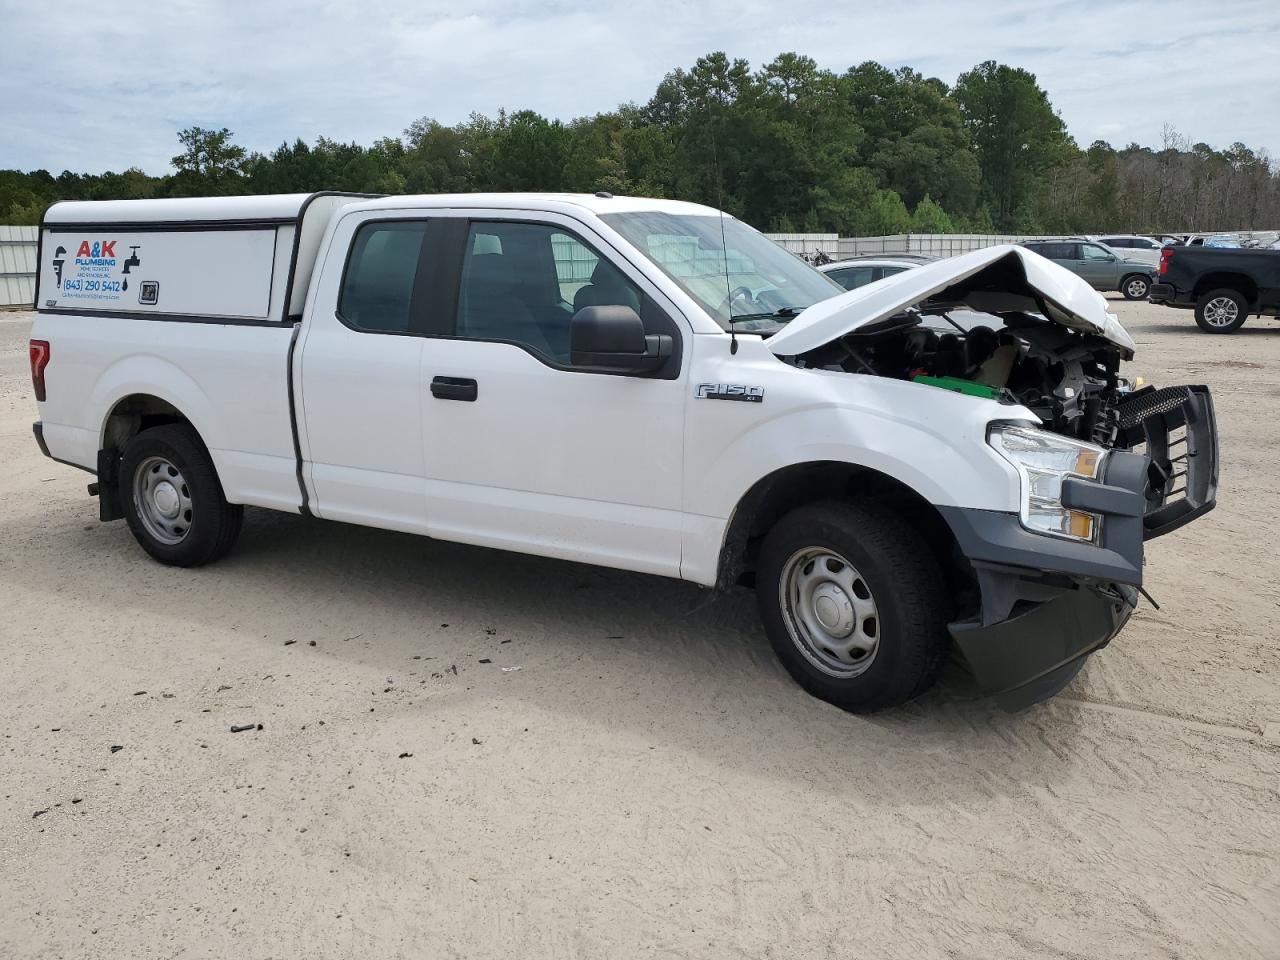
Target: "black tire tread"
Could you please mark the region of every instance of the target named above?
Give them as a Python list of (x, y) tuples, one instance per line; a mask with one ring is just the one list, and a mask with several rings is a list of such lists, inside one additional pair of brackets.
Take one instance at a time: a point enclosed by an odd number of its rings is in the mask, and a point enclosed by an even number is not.
[(1145, 274), (1139, 273), (1132, 273), (1124, 276), (1119, 285), (1120, 291), (1126, 300), (1137, 301), (1145, 299), (1147, 296), (1135, 298), (1129, 295), (1127, 288), (1130, 281), (1137, 278), (1143, 279), (1147, 285), (1147, 295), (1149, 295), (1151, 287), (1151, 281)]
[[(1229, 288), (1215, 288), (1201, 295), (1197, 300), (1194, 312), (1196, 322), (1202, 331), (1213, 334), (1228, 334), (1236, 332), (1243, 326), (1248, 317), (1248, 303), (1245, 297), (1236, 290)], [(1220, 296), (1229, 296), (1235, 300), (1239, 309), (1238, 319), (1231, 327), (1215, 327), (1206, 323), (1203, 316), (1204, 309), (1208, 302)]]
[[(773, 618), (765, 611), (768, 604), (776, 608), (777, 581), (774, 573), (795, 548), (794, 542), (803, 539), (821, 539), (834, 544), (853, 540), (880, 561), (895, 593), (894, 601), (901, 610), (900, 630), (915, 641), (900, 646), (894, 668), (876, 692), (843, 697), (831, 689), (838, 681), (815, 684), (804, 670), (796, 671), (789, 657), (779, 651), (780, 657), (792, 676), (811, 693), (854, 713), (872, 712), (909, 701), (933, 686), (946, 661), (949, 639), (945, 626), (950, 618), (951, 601), (938, 562), (918, 531), (892, 510), (873, 501), (829, 500), (802, 506), (783, 517), (766, 536), (760, 557), (759, 597), (767, 629)], [(768, 630), (776, 651), (785, 640), (784, 651), (795, 649), (783, 626), (781, 638)], [(875, 664), (856, 682), (873, 673), (880, 664)]]
[[(155, 559), (165, 564), (183, 567), (196, 567), (211, 563), (226, 555), (237, 541), (243, 523), (243, 506), (228, 504), (211, 458), (195, 430), (185, 424), (167, 424), (146, 429), (132, 437), (122, 453), (119, 487), (121, 506), (130, 529), (142, 547)], [(153, 451), (175, 458), (190, 486), (199, 490), (202, 496), (196, 501), (196, 508), (203, 511), (193, 526), (190, 535), (176, 546), (160, 544), (151, 539), (137, 518), (132, 501), (132, 466)], [(196, 522), (200, 524), (197, 535)]]

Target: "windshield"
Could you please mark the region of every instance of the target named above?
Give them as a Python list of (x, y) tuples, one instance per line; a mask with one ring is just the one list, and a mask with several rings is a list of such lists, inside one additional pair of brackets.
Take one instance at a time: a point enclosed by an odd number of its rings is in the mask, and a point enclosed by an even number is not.
[(656, 212), (603, 214), (602, 219), (620, 233), (693, 298), (726, 330), (732, 319), (735, 330), (768, 333), (776, 330), (795, 314), (817, 302), (844, 292), (842, 287), (749, 226), (729, 216), (703, 215), (680, 215)]

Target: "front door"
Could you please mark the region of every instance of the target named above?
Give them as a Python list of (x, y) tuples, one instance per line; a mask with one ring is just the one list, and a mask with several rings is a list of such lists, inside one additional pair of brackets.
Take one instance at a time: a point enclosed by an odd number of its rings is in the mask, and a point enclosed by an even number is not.
[(1110, 291), (1118, 289), (1119, 283), (1120, 262), (1117, 256), (1098, 244), (1085, 242), (1078, 244), (1080, 251), (1079, 267), (1077, 272), (1097, 290)]
[[(688, 331), (683, 318), (640, 273), (585, 227), (566, 217), (502, 212), (456, 220), (452, 336), (424, 340), (422, 418), (427, 470), (427, 514), (430, 534), (442, 538), (666, 575), (678, 575), (680, 558), (683, 436)], [(644, 317), (647, 332), (671, 333), (676, 341), (672, 359), (664, 369), (643, 377), (576, 371), (570, 363), (569, 330), (573, 313), (590, 305), (629, 305)]]

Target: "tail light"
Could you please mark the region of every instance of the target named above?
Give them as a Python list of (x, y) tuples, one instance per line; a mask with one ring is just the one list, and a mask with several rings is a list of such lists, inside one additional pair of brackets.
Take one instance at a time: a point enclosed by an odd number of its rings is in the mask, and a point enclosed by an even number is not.
[(1157, 272), (1161, 276), (1167, 275), (1168, 263), (1173, 254), (1173, 248), (1166, 247), (1161, 250)]
[(42, 402), (46, 400), (45, 370), (49, 362), (51, 353), (49, 342), (40, 340), (31, 340), (29, 344), (29, 353), (32, 381), (36, 400)]

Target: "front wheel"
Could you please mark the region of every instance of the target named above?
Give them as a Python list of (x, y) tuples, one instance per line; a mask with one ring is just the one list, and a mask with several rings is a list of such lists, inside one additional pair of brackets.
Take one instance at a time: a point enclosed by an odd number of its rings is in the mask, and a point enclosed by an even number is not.
[(831, 501), (798, 508), (781, 519), (768, 533), (761, 548), (756, 580), (761, 615), (773, 649), (793, 678), (811, 694), (854, 713), (866, 713), (904, 703), (931, 687), (941, 669), (948, 644), (946, 627), (949, 599), (938, 563), (919, 534), (893, 513), (874, 503)]
[(1147, 299), (1150, 291), (1151, 283), (1148, 277), (1140, 275), (1131, 275), (1124, 278), (1121, 284), (1121, 291), (1125, 299), (1133, 301)]
[(169, 565), (192, 567), (209, 563), (229, 552), (239, 534), (244, 508), (227, 503), (213, 463), (193, 430), (182, 425), (165, 425), (141, 431), (127, 443), (120, 462), (119, 485), (121, 506), (128, 526), (140, 545), (155, 559)]
[(1224, 287), (1207, 292), (1199, 298), (1195, 308), (1195, 318), (1198, 325), (1203, 331), (1210, 333), (1233, 333), (1243, 325), (1247, 317), (1248, 304), (1238, 292)]

